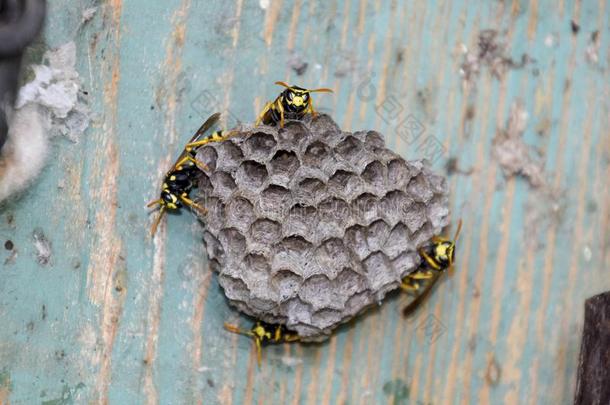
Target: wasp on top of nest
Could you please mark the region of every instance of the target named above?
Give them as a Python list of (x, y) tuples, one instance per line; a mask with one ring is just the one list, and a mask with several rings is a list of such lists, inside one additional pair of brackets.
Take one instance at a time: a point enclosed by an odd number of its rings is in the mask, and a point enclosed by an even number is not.
[(320, 88), (311, 90), (296, 86), (291, 86), (283, 82), (279, 81), (274, 83), (287, 88), (272, 102), (268, 102), (256, 121), (256, 126), (261, 124), (273, 126), (279, 124), (280, 128), (284, 127), (285, 119), (300, 120), (307, 114), (316, 115), (310, 93), (319, 92), (333, 93), (332, 89), (326, 88)]

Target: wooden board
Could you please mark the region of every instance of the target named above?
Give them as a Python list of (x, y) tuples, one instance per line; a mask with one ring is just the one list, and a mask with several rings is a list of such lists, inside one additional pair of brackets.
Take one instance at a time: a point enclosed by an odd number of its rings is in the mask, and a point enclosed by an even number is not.
[[(44, 41), (50, 48), (74, 39), (78, 47), (78, 68), (91, 99), (95, 122), (78, 144), (59, 138), (53, 140), (52, 157), (40, 179), (21, 197), (0, 208), (0, 241), (12, 240), (14, 248), (0, 253), (0, 404), (145, 403), (176, 404), (304, 403), (355, 404), (515, 404), (572, 403), (585, 298), (610, 288), (609, 104), (610, 4), (606, 1), (381, 1), (193, 0), (80, 2), (51, 0)], [(376, 129), (385, 134), (390, 147), (409, 159), (427, 154), (398, 125), (409, 116), (424, 127), (423, 139), (439, 140), (445, 150), (432, 166), (442, 172), (448, 159), (455, 157), (462, 172), (450, 175), (452, 217), (464, 219), (454, 278), (444, 281), (414, 319), (406, 321), (399, 315), (406, 299), (398, 295), (321, 345), (271, 347), (265, 351), (264, 367), (258, 371), (250, 341), (222, 330), (223, 321), (249, 322), (229, 308), (205, 262), (200, 227), (190, 213), (169, 217), (154, 243), (147, 233), (153, 217), (147, 215), (146, 202), (156, 197), (160, 179), (190, 134), (215, 110), (228, 111), (229, 120), (253, 121), (265, 102), (277, 95), (276, 79), (309, 87), (330, 86), (336, 94), (315, 96), (316, 106), (332, 115), (346, 130)], [(492, 139), (506, 124), (512, 104), (519, 99), (529, 115), (523, 140), (542, 152), (546, 181), (563, 192), (559, 198), (546, 199), (522, 177), (505, 178), (492, 151)], [(526, 53), (526, 65), (494, 77), (484, 65), (470, 88), (464, 90), (460, 70), (466, 49), (476, 53), (477, 35), (484, 29), (495, 29), (516, 62)], [(34, 235), (47, 237), (52, 252), (47, 265), (37, 259)], [(81, 25), (83, 9), (98, 5), (94, 19)], [(298, 57), (308, 66), (300, 77), (289, 64), (299, 67)]]

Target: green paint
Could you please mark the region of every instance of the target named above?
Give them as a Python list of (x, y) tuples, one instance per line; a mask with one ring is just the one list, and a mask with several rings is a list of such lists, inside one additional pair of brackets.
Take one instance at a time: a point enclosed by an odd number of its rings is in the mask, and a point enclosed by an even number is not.
[(410, 392), (409, 388), (403, 379), (398, 378), (387, 382), (383, 385), (383, 391), (386, 396), (393, 396), (393, 404), (398, 405), (407, 404)]
[(0, 393), (4, 390), (11, 392), (12, 390), (12, 385), (10, 372), (6, 369), (2, 369), (2, 371), (0, 371)]
[(58, 398), (42, 402), (42, 405), (71, 405), (75, 404), (75, 402), (78, 392), (86, 386), (82, 383), (78, 383), (77, 385), (72, 388), (66, 384), (63, 386), (61, 396)]

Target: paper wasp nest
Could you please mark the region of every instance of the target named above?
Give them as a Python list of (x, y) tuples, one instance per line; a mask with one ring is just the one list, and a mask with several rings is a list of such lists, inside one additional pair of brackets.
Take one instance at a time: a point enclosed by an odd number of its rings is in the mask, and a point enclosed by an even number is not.
[(204, 237), (212, 269), (219, 273), (218, 280), (231, 304), (252, 317), (271, 323), (280, 323), (295, 331), (306, 341), (323, 341), (338, 325), (351, 319), (372, 304), (380, 302), (388, 292), (397, 288), (402, 278), (416, 268), (421, 261), (416, 250), (446, 225), (448, 213), (447, 190), (444, 178), (434, 174), (420, 161), (408, 162), (386, 148), (382, 136), (375, 131), (343, 132), (329, 116), (322, 115), (300, 122), (287, 122), (283, 129), (265, 126), (235, 128), (240, 134), (228, 141), (208, 145), (199, 151), (198, 158), (209, 165), (210, 170), (200, 181), (199, 198), (209, 210)]

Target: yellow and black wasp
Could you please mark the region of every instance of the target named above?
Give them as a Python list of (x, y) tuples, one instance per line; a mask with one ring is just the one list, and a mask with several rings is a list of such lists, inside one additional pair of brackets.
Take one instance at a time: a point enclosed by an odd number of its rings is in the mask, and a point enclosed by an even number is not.
[(296, 86), (290, 86), (284, 82), (279, 81), (274, 83), (287, 88), (272, 102), (268, 102), (256, 121), (256, 125), (264, 124), (273, 126), (279, 123), (280, 127), (283, 128), (286, 119), (297, 120), (301, 120), (307, 114), (316, 115), (310, 93), (319, 92), (334, 92), (328, 88), (322, 88), (310, 90)]
[(228, 331), (239, 334), (251, 337), (255, 342), (257, 353), (257, 359), (259, 367), (261, 366), (262, 358), (262, 347), (268, 344), (274, 344), (296, 342), (300, 340), (300, 338), (297, 333), (288, 330), (284, 325), (276, 324), (269, 324), (258, 320), (250, 330), (244, 330), (237, 327), (237, 326), (225, 323), (224, 326)]
[(213, 142), (220, 142), (230, 137), (230, 134), (224, 135), (221, 130), (214, 132), (208, 136), (204, 137), (207, 131), (217, 123), (220, 117), (220, 113), (215, 113), (206, 120), (202, 126), (198, 129), (172, 167), (165, 176), (161, 189), (160, 198), (149, 203), (148, 207), (159, 205), (160, 211), (151, 228), (151, 234), (154, 235), (160, 221), (167, 210), (177, 210), (181, 208), (185, 205), (197, 210), (203, 214), (207, 213), (206, 209), (190, 199), (190, 191), (197, 186), (197, 178), (200, 171), (199, 166), (205, 170), (209, 169), (204, 163), (196, 159), (196, 153), (199, 148), (206, 144)]
[(436, 236), (432, 238), (432, 243), (419, 249), (419, 253), (422, 257), (423, 261), (419, 269), (405, 277), (400, 285), (403, 290), (410, 294), (415, 296), (415, 299), (403, 309), (403, 315), (407, 317), (411, 315), (427, 297), (435, 284), (444, 272), (453, 268), (455, 253), (456, 242), (462, 227), (462, 222), (460, 219), (453, 240)]

